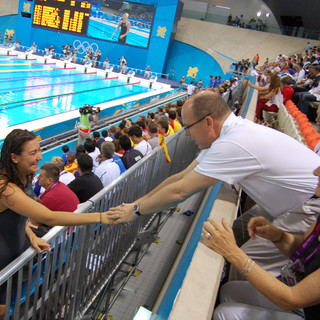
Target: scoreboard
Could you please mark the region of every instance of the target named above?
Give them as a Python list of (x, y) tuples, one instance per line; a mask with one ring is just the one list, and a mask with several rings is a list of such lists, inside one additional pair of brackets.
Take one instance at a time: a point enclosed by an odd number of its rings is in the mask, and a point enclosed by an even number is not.
[(38, 27), (47, 28), (53, 30), (58, 30), (86, 35), (88, 27), (91, 7), (91, 3), (87, 1), (69, 0), (35, 0), (34, 10), (32, 23), (34, 27)]

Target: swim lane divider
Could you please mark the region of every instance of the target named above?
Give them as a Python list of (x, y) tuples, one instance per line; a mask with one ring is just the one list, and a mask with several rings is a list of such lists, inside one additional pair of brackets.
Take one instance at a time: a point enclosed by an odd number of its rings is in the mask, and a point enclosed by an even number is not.
[(5, 106), (19, 103), (36, 102), (36, 101), (49, 99), (59, 97), (70, 95), (72, 95), (89, 92), (102, 90), (112, 88), (124, 86), (140, 84), (140, 82), (138, 82), (134, 83), (124, 84), (106, 87), (92, 89), (79, 91), (80, 92), (75, 92), (59, 94), (38, 98), (34, 98), (26, 100), (16, 101), (8, 102), (0, 104), (0, 106)]

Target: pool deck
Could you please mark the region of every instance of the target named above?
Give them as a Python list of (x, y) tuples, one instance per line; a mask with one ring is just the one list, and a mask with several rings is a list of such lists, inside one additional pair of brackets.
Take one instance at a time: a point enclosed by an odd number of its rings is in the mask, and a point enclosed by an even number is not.
[[(72, 110), (59, 114), (35, 120), (4, 128), (1, 127), (0, 140), (3, 140), (12, 130), (17, 128), (24, 129), (31, 131), (36, 131), (40, 130), (45, 126), (51, 126), (60, 123), (79, 118), (79, 110)], [(144, 93), (99, 104), (94, 105), (102, 110), (113, 108), (117, 106), (124, 106), (133, 101), (140, 101), (143, 99), (156, 97), (167, 92), (171, 92), (173, 87), (177, 88), (177, 85), (170, 86), (170, 80), (162, 79), (152, 84), (152, 85), (156, 90)], [(106, 76), (106, 71), (101, 69), (86, 66), (58, 60), (31, 54), (28, 54), (28, 59), (37, 59), (37, 62), (43, 63), (44, 62), (50, 63), (54, 62), (58, 67), (75, 67), (77, 71), (90, 73), (91, 72), (95, 72), (101, 76)], [(148, 79), (141, 77), (133, 77), (129, 79), (131, 84), (132, 83), (140, 82), (143, 86), (149, 86), (150, 83)], [(126, 81), (128, 80), (128, 76), (115, 72), (109, 72), (107, 77), (117, 77)], [(10, 50), (10, 54), (18, 54), (18, 57), (25, 58), (27, 54), (24, 52)], [(0, 48), (0, 54), (7, 54), (8, 49), (4, 48)], [(122, 108), (120, 112), (125, 112), (126, 110)]]

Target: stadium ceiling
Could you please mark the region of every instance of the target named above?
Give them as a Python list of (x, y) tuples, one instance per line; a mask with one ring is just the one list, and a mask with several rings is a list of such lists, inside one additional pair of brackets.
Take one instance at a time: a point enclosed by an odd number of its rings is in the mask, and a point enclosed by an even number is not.
[(302, 26), (306, 29), (320, 30), (320, 21), (319, 17), (320, 11), (320, 0), (280, 0), (263, 0), (265, 3), (270, 8), (279, 24), (284, 24), (288, 25), (290, 21), (293, 23), (296, 21), (298, 25), (295, 26)]
[[(302, 26), (306, 29), (320, 30), (320, 21), (319, 17), (320, 11), (320, 0), (255, 0), (257, 4), (263, 2), (269, 7), (275, 18), (280, 25), (286, 25), (290, 24), (297, 27)], [(197, 1), (206, 2), (212, 5), (224, 5), (232, 7), (232, 3), (239, 3), (239, 0), (194, 0)], [(252, 5), (252, 0), (248, 1), (249, 0), (241, 0), (241, 4), (245, 9), (247, 1)]]

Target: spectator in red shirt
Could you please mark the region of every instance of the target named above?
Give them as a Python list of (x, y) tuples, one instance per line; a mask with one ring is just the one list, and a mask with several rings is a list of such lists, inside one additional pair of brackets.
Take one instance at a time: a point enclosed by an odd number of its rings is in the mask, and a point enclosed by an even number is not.
[[(39, 183), (46, 191), (40, 196), (40, 200), (41, 204), (45, 206), (49, 209), (53, 211), (61, 211), (72, 212), (77, 209), (78, 204), (80, 203), (76, 194), (67, 187), (64, 183), (59, 181), (59, 177), (60, 171), (57, 165), (53, 163), (49, 162), (42, 165), (41, 170), (39, 176)], [(51, 228), (46, 225), (39, 223), (36, 221), (30, 220), (30, 227), (34, 232), (37, 236), (41, 237)]]
[(294, 90), (291, 85), (291, 78), (287, 76), (281, 79), (282, 88), (283, 100), (283, 104), (284, 103), (288, 100), (291, 100), (291, 98), (294, 92)]

